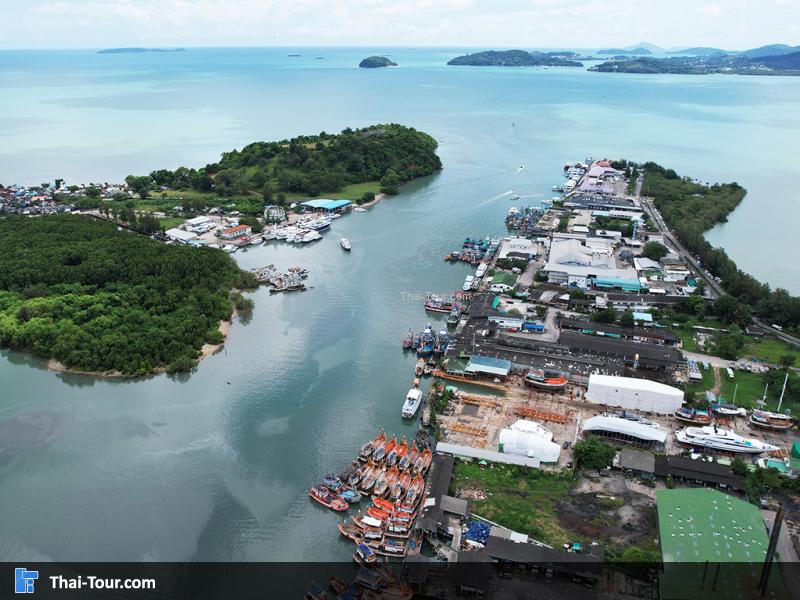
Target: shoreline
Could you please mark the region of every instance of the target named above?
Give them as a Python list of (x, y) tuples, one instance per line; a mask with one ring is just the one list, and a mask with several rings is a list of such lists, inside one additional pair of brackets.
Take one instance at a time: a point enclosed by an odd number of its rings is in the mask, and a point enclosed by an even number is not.
[[(70, 368), (54, 358), (45, 359), (45, 368), (50, 371), (57, 373), (80, 375), (102, 379), (123, 379), (134, 380), (163, 374), (167, 372), (166, 367), (163, 366), (145, 374), (136, 376), (127, 376), (119, 371), (84, 371)], [(197, 368), (202, 360), (219, 352), (223, 348), (232, 327), (234, 320), (238, 318), (238, 311), (233, 305), (230, 320), (220, 320), (218, 330), (223, 335), (223, 340), (218, 344), (204, 344), (199, 351), (200, 353), (193, 368)]]

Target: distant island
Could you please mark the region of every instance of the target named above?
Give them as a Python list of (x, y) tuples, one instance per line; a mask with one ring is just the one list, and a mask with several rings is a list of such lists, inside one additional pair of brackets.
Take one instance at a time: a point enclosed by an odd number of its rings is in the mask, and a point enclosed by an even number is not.
[(366, 58), (365, 58), (359, 63), (359, 67), (364, 68), (377, 68), (397, 66), (397, 63), (393, 62), (388, 58), (384, 56), (371, 56)]
[(800, 51), (786, 53), (779, 50), (777, 54), (753, 56), (747, 52), (732, 54), (712, 54), (689, 56), (684, 55), (665, 58), (639, 57), (631, 58), (622, 58), (605, 62), (590, 68), (589, 71), (624, 73), (653, 74), (690, 74), (697, 75), (720, 74), (790, 76), (800, 75)]
[(606, 49), (598, 50), (597, 53), (599, 55), (618, 55), (622, 56), (629, 55), (651, 55), (652, 51), (644, 47), (637, 47), (632, 49)]
[(448, 61), (447, 65), (468, 66), (493, 66), (514, 67), (537, 66), (555, 66), (582, 67), (584, 63), (571, 59), (576, 55), (572, 52), (529, 52), (521, 50), (507, 50), (505, 51), (485, 51), (459, 56)]
[(97, 54), (119, 54), (142, 53), (147, 53), (151, 52), (156, 53), (162, 53), (185, 52), (186, 48), (175, 48), (171, 49), (153, 48), (127, 47), (125, 48), (114, 48), (99, 50)]
[(730, 54), (732, 53), (718, 48), (708, 47), (692, 47), (679, 50), (666, 52), (668, 53), (666, 54), (675, 55), (710, 56)]

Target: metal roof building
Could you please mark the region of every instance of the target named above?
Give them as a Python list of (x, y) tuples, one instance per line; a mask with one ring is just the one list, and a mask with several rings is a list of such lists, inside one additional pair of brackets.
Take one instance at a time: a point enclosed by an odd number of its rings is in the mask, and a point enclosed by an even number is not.
[(165, 233), (166, 236), (171, 239), (179, 242), (186, 243), (197, 238), (197, 236), (195, 233), (175, 228), (171, 228), (173, 229), (168, 229)]
[(513, 364), (510, 361), (496, 358), (476, 355), (472, 355), (468, 364), (465, 370), (468, 373), (478, 373), (506, 377), (510, 371)]
[(682, 390), (660, 383), (644, 379), (592, 374), (589, 379), (589, 383), (585, 398), (591, 403), (623, 408), (629, 410), (651, 412), (661, 414), (672, 414), (683, 405), (684, 394)]
[(301, 203), (302, 206), (314, 210), (318, 210), (330, 212), (340, 210), (352, 204), (352, 200), (315, 199), (307, 201)]

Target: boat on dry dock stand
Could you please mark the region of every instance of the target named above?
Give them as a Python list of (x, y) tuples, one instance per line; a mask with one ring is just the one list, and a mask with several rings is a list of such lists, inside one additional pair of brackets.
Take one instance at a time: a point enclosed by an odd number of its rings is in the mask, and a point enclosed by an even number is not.
[(693, 447), (701, 447), (719, 451), (758, 455), (762, 453), (777, 450), (777, 447), (753, 438), (745, 438), (732, 431), (715, 426), (687, 427), (675, 433), (675, 440), (681, 444)]
[(530, 386), (543, 389), (549, 389), (553, 390), (562, 389), (568, 384), (568, 378), (559, 372), (539, 369), (541, 370), (532, 370), (527, 373), (525, 377), (525, 383)]
[(681, 407), (675, 411), (674, 416), (677, 420), (695, 424), (706, 425), (711, 423), (711, 416), (707, 410), (698, 409), (686, 407)]
[(792, 416), (758, 409), (753, 411), (748, 422), (753, 426), (767, 429), (778, 430), (785, 430), (791, 428), (793, 424)]

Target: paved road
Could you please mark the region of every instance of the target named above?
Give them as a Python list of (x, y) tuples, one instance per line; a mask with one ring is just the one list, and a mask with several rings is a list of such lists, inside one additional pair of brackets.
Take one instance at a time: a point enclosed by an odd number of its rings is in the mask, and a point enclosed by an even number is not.
[(722, 368), (735, 367), (735, 361), (731, 361), (720, 357), (682, 350), (682, 353), (685, 358), (695, 360), (701, 363), (706, 360), (711, 366)]
[[(720, 296), (726, 293), (720, 284), (710, 276), (706, 272), (695, 259), (683, 246), (671, 232), (650, 199), (645, 197), (640, 197), (642, 206), (659, 229), (664, 237), (693, 268), (706, 283), (713, 296)], [(776, 330), (766, 323), (753, 317), (754, 324), (761, 329), (800, 349), (800, 338)], [(638, 188), (641, 189), (641, 183)]]

